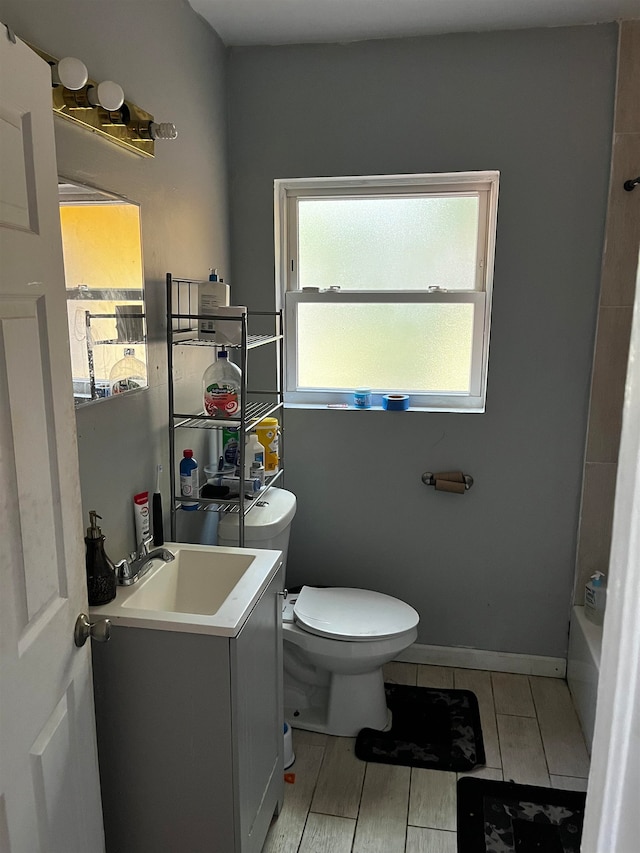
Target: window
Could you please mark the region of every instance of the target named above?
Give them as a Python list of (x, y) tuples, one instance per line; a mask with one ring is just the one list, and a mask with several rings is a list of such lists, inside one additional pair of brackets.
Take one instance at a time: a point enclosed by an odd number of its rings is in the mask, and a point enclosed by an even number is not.
[(440, 411), (484, 411), (485, 402), (499, 172), (276, 180), (275, 184), (277, 281), (278, 304), (284, 307), (287, 332), (285, 402), (308, 407), (352, 403), (355, 387), (372, 388), (374, 405), (381, 405), (381, 395), (392, 391), (410, 394), (412, 408)]
[(60, 214), (67, 294), (67, 305), (74, 399), (76, 406), (147, 386), (146, 343), (140, 213), (138, 205), (95, 189), (63, 181), (59, 182)]

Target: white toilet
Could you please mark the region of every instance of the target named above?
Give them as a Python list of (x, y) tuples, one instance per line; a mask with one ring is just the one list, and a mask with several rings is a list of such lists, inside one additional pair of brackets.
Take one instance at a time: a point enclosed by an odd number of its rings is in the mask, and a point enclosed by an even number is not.
[[(295, 727), (334, 735), (354, 737), (364, 726), (383, 730), (391, 725), (385, 698), (382, 667), (415, 641), (419, 616), (413, 608), (398, 599), (368, 590), (345, 588), (319, 588), (303, 586), (299, 593), (290, 595), (283, 604), (284, 671), (284, 695), (285, 717)], [(281, 550), (286, 565), (290, 528), (296, 509), (296, 496), (283, 489), (273, 488), (265, 494), (264, 505), (253, 508), (245, 519), (245, 543), (251, 547)], [(218, 545), (237, 546), (237, 515), (222, 515), (218, 529)]]

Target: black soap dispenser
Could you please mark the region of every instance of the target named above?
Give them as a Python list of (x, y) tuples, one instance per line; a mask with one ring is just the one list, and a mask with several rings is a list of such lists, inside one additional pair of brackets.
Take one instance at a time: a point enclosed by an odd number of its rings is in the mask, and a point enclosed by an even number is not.
[(116, 594), (116, 577), (114, 565), (105, 552), (104, 547), (105, 538), (95, 519), (102, 518), (93, 510), (89, 512), (90, 524), (85, 538), (86, 548), (86, 565), (88, 596), (88, 602), (90, 606), (97, 606), (105, 604), (113, 600)]

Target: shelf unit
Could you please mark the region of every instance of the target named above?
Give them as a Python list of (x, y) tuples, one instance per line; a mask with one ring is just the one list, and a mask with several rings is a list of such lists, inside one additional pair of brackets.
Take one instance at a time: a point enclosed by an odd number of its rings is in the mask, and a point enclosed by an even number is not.
[[(95, 376), (94, 355), (94, 348), (98, 346), (117, 345), (127, 348), (138, 347), (146, 347), (146, 341), (143, 324), (146, 319), (145, 314), (141, 312), (95, 313), (85, 309), (84, 314), (84, 323), (88, 371), (89, 401), (105, 397), (111, 396), (110, 386), (100, 388)], [(132, 339), (123, 335), (115, 338), (105, 339), (94, 339), (91, 325), (93, 320), (112, 319), (119, 323), (123, 321), (131, 320), (140, 325), (142, 336), (138, 339)]]
[[(176, 472), (177, 460), (175, 447), (176, 431), (186, 429), (222, 431), (226, 426), (239, 429), (239, 468), (243, 473), (245, 460), (245, 440), (241, 440), (260, 422), (284, 408), (283, 385), (283, 311), (249, 311), (236, 320), (230, 320), (227, 316), (198, 315), (198, 287), (200, 280), (179, 278), (167, 272), (166, 279), (169, 433), (169, 465), (171, 500), (171, 541), (177, 541), (177, 516), (183, 502), (193, 503), (193, 498), (185, 499), (180, 496)], [(235, 418), (215, 418), (204, 413), (203, 409), (197, 412), (176, 412), (175, 407), (174, 380), (174, 348), (179, 347), (205, 347), (215, 352), (223, 346), (226, 350), (239, 350), (242, 378), (240, 400), (240, 416)], [(265, 494), (283, 475), (282, 441), (280, 441), (280, 469), (274, 474), (266, 477), (264, 486), (256, 498), (247, 498), (242, 488), (238, 497), (226, 499), (198, 497), (197, 512), (238, 513), (238, 545), (244, 547), (244, 526), (246, 514), (255, 506), (260, 504)], [(266, 345), (276, 345), (276, 377), (275, 388), (268, 390), (247, 388), (247, 368), (250, 352)], [(198, 336), (198, 322), (202, 319), (223, 320), (226, 324), (236, 322), (241, 329), (240, 344), (216, 343), (215, 339), (202, 341)], [(250, 320), (273, 318), (274, 334), (249, 334)], [(249, 396), (266, 396), (271, 399), (257, 402), (248, 400)]]

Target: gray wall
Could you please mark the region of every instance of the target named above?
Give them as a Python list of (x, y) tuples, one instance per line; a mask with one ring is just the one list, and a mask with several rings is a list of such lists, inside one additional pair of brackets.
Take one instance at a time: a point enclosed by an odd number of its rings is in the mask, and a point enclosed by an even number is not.
[[(568, 624), (609, 168), (615, 76), (617, 26), (606, 25), (330, 45), (232, 49), (229, 63), (231, 231), (234, 299), (256, 309), (273, 307), (273, 179), (286, 177), (499, 169), (501, 177), (487, 411), (483, 415), (288, 410), (286, 414), (286, 486), (299, 496), (286, 581), (363, 586), (398, 596), (415, 606), (421, 617), (419, 642), (557, 656), (566, 652)], [(439, 493), (421, 484), (420, 473), (454, 468), (472, 474), (476, 484), (464, 497)]]
[[(101, 512), (109, 553), (116, 559), (133, 547), (132, 494), (153, 487), (155, 465), (167, 457), (164, 280), (166, 271), (199, 278), (212, 264), (232, 274), (233, 301), (258, 309), (273, 307), (272, 183), (275, 177), (496, 169), (502, 172), (487, 413), (483, 415), (314, 411), (287, 412), (287, 486), (298, 494), (299, 508), (293, 532), (288, 583), (312, 582), (367, 586), (411, 601), (422, 617), (420, 642), (555, 655), (565, 651), (609, 163), (617, 33), (615, 25), (333, 45), (231, 50), (227, 92), (225, 51), (219, 39), (183, 0), (111, 0), (107, 3), (0, 0), (0, 17), (23, 38), (57, 56), (76, 55), (87, 63), (92, 78), (120, 81), (129, 99), (180, 129), (177, 141), (158, 145), (156, 159), (145, 161), (64, 122), (55, 122), (60, 175), (127, 196), (141, 204), (150, 338), (151, 389), (78, 410), (78, 426), (83, 505)], [(420, 483), (421, 472), (456, 467), (473, 474), (477, 485), (463, 497), (435, 493)], [(230, 178), (232, 253), (228, 249), (226, 145), (227, 96), (230, 104)], [(198, 384), (202, 365), (196, 364), (190, 377)]]
[[(157, 121), (173, 121), (179, 129), (178, 140), (157, 144), (153, 161), (131, 154), (59, 119), (55, 123), (57, 154), (60, 175), (126, 196), (141, 204), (145, 280), (148, 316), (150, 389), (82, 407), (77, 413), (82, 495), (85, 520), (90, 507), (99, 511), (110, 557), (118, 560), (134, 547), (132, 496), (141, 490), (154, 490), (156, 464), (164, 462), (166, 503), (167, 495), (167, 415), (165, 322), (165, 272), (196, 278), (205, 276), (210, 265), (228, 269), (228, 201), (226, 167), (226, 142), (225, 49), (216, 34), (183, 0), (110, 0), (106, 2), (73, 2), (69, 0), (0, 0), (0, 20), (10, 25), (21, 38), (60, 58), (68, 54), (83, 59), (93, 79), (113, 79), (123, 86), (127, 98), (154, 115)], [(199, 380), (204, 366), (195, 365), (193, 373)]]

